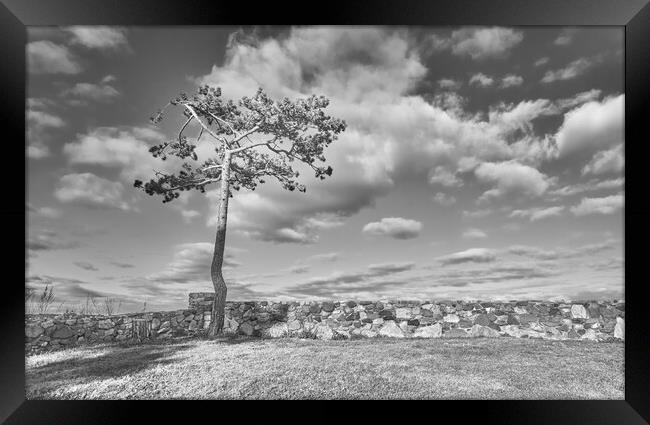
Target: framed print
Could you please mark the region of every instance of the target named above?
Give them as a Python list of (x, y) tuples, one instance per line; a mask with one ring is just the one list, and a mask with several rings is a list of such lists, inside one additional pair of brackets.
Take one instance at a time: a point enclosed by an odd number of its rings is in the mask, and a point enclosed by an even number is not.
[[(204, 2), (3, 1), (0, 12), (6, 146), (21, 150), (26, 162), (5, 161), (25, 176), (25, 302), (19, 303), (19, 278), (7, 281), (2, 401), (0, 416), (5, 423), (118, 423), (131, 421), (135, 412), (164, 419), (220, 420), (212, 405), (174, 407), (123, 401), (346, 400), (406, 400), (454, 402), (422, 407), (421, 413), (449, 411), (462, 420), (503, 423), (646, 423), (650, 417), (642, 260), (650, 205), (645, 193), (643, 120), (648, 94), (650, 8), (645, 1), (460, 1), (297, 5)], [(8, 180), (2, 214), (8, 219), (22, 218), (17, 184)], [(13, 244), (8, 245), (7, 265), (19, 264)]]

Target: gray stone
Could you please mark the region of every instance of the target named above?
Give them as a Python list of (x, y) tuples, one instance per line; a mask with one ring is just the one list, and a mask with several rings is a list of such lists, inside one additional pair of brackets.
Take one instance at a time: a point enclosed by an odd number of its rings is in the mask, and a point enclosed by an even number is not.
[(52, 336), (54, 338), (65, 339), (75, 335), (75, 332), (70, 328), (66, 326), (59, 326), (54, 332)]
[(386, 321), (380, 330), (379, 334), (386, 337), (390, 337), (403, 338), (404, 334), (402, 330), (394, 321)]
[(580, 319), (587, 319), (588, 317), (587, 311), (583, 305), (577, 304), (573, 304), (571, 307), (571, 317), (575, 319), (577, 318)]
[(268, 334), (273, 338), (278, 338), (287, 336), (288, 332), (288, 327), (286, 323), (275, 323), (275, 324), (271, 326), (268, 330)]
[(314, 328), (313, 332), (316, 338), (322, 340), (332, 340), (334, 337), (334, 332), (330, 327), (323, 324), (319, 324)]
[(617, 317), (616, 320), (616, 324), (614, 330), (614, 338), (618, 338), (624, 340), (625, 328), (625, 321), (622, 317)]
[(442, 336), (442, 326), (438, 323), (430, 326), (419, 327), (414, 331), (413, 336), (419, 338), (438, 338)]
[(411, 316), (411, 312), (410, 308), (396, 308), (395, 313), (396, 318), (399, 319), (409, 319)]
[(288, 322), (288, 329), (291, 331), (299, 330), (301, 328), (301, 324), (299, 321), (295, 320)]
[(470, 333), (470, 337), (498, 337), (501, 335), (497, 331), (487, 326), (479, 325), (481, 324), (476, 324), (471, 328)]
[(335, 306), (333, 302), (323, 302), (321, 305), (323, 311), (328, 312), (332, 312), (335, 308)]
[(484, 326), (488, 326), (490, 323), (490, 321), (487, 314), (480, 314), (475, 318), (473, 323), (476, 325), (476, 324)]
[(362, 329), (360, 333), (363, 337), (372, 338), (373, 338), (377, 337), (378, 333), (368, 329)]
[(452, 323), (458, 323), (460, 320), (459, 316), (455, 314), (446, 314), (443, 319), (445, 322)]
[(42, 334), (44, 330), (41, 326), (34, 324), (30, 324), (32, 325), (27, 325), (25, 329), (25, 335), (30, 338), (35, 338)]
[(252, 325), (249, 323), (247, 322), (240, 325), (239, 330), (242, 333), (246, 335), (251, 336), (253, 335), (254, 329)]
[(107, 320), (102, 320), (98, 321), (98, 325), (97, 325), (99, 329), (108, 329), (114, 327), (114, 323), (109, 319), (105, 319)]

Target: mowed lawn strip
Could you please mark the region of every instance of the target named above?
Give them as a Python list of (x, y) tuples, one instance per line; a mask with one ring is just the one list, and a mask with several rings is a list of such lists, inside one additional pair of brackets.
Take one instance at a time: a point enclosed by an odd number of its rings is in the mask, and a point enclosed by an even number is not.
[(298, 399), (306, 398), (355, 399), (624, 399), (624, 345), (620, 343), (599, 343), (587, 341), (550, 341), (535, 339), (502, 338), (405, 340), (389, 339), (371, 339), (340, 341), (329, 341), (290, 339), (256, 339), (243, 337), (212, 340), (191, 339), (160, 344), (87, 346), (26, 357), (26, 394), (28, 399)]

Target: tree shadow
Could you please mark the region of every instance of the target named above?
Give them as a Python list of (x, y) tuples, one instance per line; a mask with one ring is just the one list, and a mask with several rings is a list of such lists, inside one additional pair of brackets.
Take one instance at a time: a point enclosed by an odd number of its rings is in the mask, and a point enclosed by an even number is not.
[[(68, 376), (82, 376), (106, 378), (110, 377), (115, 378), (136, 373), (161, 364), (168, 364), (177, 361), (175, 355), (195, 346), (184, 341), (174, 341), (170, 343), (125, 344), (121, 343), (79, 346), (74, 348), (87, 352), (87, 356), (73, 356), (36, 366), (26, 368), (26, 375), (36, 380)], [(99, 356), (94, 354), (100, 350)]]

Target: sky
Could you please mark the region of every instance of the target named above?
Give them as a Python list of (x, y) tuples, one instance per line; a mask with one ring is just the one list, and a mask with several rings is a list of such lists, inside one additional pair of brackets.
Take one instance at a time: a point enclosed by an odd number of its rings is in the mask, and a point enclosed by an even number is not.
[[(122, 311), (182, 309), (190, 292), (212, 291), (209, 271), (216, 228), (218, 184), (209, 186), (207, 193), (189, 192), (167, 205), (132, 186), (135, 179), (150, 180), (154, 170), (173, 171), (179, 163), (152, 158), (148, 148), (175, 137), (184, 119), (180, 110), (171, 110), (158, 126), (148, 119), (180, 92), (192, 93), (203, 83), (221, 87), (224, 98), (237, 100), (262, 88), (275, 99), (324, 95), (331, 101), (325, 112), (346, 122), (347, 129), (324, 153), (334, 174), (323, 181), (304, 171), (299, 178), (307, 193), (289, 192), (270, 180), (253, 191), (236, 191), (229, 207), (224, 275), (230, 300), (511, 300), (515, 299), (574, 300), (624, 298), (623, 212), (624, 208), (624, 37), (623, 27), (28, 27), (28, 81), (26, 105), (27, 206), (26, 285), (40, 290), (51, 284), (59, 302), (73, 307), (90, 296), (120, 298)], [(203, 140), (199, 156), (208, 155), (211, 141)]]

